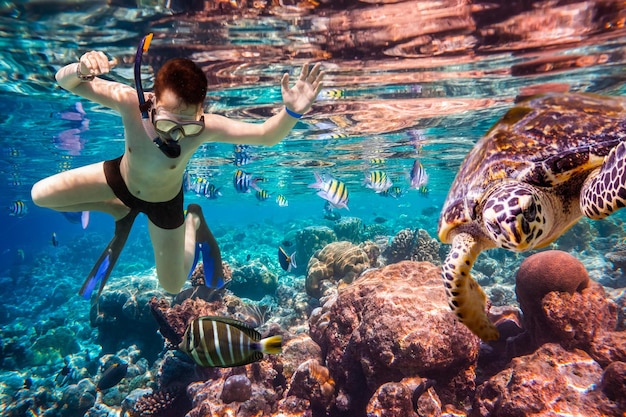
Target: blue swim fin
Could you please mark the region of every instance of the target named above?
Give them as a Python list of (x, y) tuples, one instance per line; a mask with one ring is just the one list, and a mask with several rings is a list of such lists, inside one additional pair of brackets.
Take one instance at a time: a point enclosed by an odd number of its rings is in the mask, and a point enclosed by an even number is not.
[(202, 256), (206, 285), (210, 288), (219, 289), (225, 286), (224, 276), (222, 262), (221, 252), (215, 238), (209, 228), (205, 220), (201, 207), (196, 204), (189, 204), (186, 212), (196, 214), (199, 218), (201, 223), (196, 233), (196, 246), (193, 264), (189, 273), (188, 277), (190, 277), (195, 269), (201, 254)]
[(139, 211), (131, 211), (129, 214), (115, 223), (115, 232), (113, 237), (95, 264), (79, 291), (79, 295), (86, 299), (90, 299), (94, 290), (98, 287), (98, 291), (95, 300), (99, 297), (111, 273), (126, 242), (135, 219)]

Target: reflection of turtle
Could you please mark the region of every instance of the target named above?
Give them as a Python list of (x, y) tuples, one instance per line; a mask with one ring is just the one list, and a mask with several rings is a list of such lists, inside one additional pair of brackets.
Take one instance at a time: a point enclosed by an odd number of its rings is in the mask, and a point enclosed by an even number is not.
[(626, 99), (583, 94), (549, 94), (530, 98), (511, 109), (475, 146), (466, 157), (451, 188), (439, 221), (439, 239), (445, 243), (451, 243), (452, 247), (442, 267), (442, 273), (450, 305), (460, 321), (484, 340), (495, 340), (500, 336), (485, 314), (485, 294), (470, 273), (474, 261), (482, 250), (497, 247), (518, 251), (543, 247), (559, 237), (583, 215), (593, 219), (601, 219), (626, 205)]

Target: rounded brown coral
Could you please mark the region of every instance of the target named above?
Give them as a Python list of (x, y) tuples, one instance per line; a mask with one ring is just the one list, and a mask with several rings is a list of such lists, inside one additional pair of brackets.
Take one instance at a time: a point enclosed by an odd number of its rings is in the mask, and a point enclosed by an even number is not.
[[(350, 283), (355, 279), (366, 269), (370, 267), (370, 258), (367, 252), (361, 247), (346, 241), (334, 242), (327, 245), (310, 259), (307, 269), (307, 277), (305, 282), (307, 294), (312, 297), (319, 298), (321, 297), (322, 282), (326, 280), (333, 282), (337, 282), (341, 280), (346, 283)], [(369, 253), (374, 253), (372, 248), (368, 246)]]

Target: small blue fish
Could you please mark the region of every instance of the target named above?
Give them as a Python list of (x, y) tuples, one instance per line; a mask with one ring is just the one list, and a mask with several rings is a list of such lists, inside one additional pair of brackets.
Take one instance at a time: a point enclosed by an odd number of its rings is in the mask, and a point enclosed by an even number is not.
[(366, 187), (372, 189), (377, 193), (383, 192), (388, 190), (392, 186), (392, 182), (384, 171), (376, 170), (371, 172), (365, 176), (365, 183)]
[(241, 170), (237, 170), (234, 175), (233, 182), (234, 187), (237, 192), (242, 193), (248, 193), (251, 187), (257, 191), (261, 189), (255, 184), (260, 181), (264, 181), (264, 179), (259, 177), (252, 178), (252, 174), (245, 172)]
[(310, 188), (314, 188), (320, 190), (317, 194), (320, 197), (326, 200), (334, 207), (338, 209), (343, 208), (348, 209), (347, 203), (348, 205), (349, 194), (346, 186), (343, 182), (333, 178), (327, 179), (324, 178), (319, 174), (315, 172), (316, 182), (307, 186)]
[(295, 251), (290, 255), (288, 255), (283, 248), (279, 246), (278, 251), (278, 256), (279, 262), (281, 266), (285, 271), (290, 272), (292, 268), (297, 268), (295, 257), (296, 253)]
[(276, 199), (276, 203), (281, 207), (287, 207), (288, 205), (288, 201), (286, 197), (284, 195), (280, 194), (279, 194)]
[(11, 203), (8, 208), (9, 214), (11, 216), (13, 216), (22, 217), (26, 215), (28, 211), (27, 207), (24, 201), (20, 200), (16, 200)]
[(264, 190), (261, 189), (256, 192), (256, 196), (257, 200), (262, 201), (266, 201), (270, 196), (270, 194), (265, 190)]
[(410, 176), (410, 183), (412, 188), (420, 190), (428, 184), (429, 175), (426, 172), (420, 161), (416, 159), (413, 165)]

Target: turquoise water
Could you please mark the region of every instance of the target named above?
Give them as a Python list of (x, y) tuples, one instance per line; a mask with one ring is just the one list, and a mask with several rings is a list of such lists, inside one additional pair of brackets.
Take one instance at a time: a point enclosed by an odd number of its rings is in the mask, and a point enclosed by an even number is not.
[[(626, 33), (621, 3), (569, 2), (559, 5), (537, 2), (509, 7), (507, 2), (336, 2), (205, 2), (204, 11), (182, 10), (178, 5), (120, 0), (115, 2), (7, 1), (0, 3), (0, 109), (2, 129), (0, 163), (0, 206), (23, 200), (28, 210), (24, 216), (11, 216), (8, 209), (1, 213), (0, 283), (4, 297), (0, 313), (0, 334), (4, 343), (2, 402), (6, 406), (24, 378), (31, 376), (42, 385), (63, 366), (63, 354), (50, 354), (44, 359), (21, 360), (5, 346), (26, 346), (41, 336), (41, 329), (60, 323), (73, 332), (81, 347), (98, 356), (99, 348), (88, 322), (89, 303), (74, 295), (113, 232), (113, 220), (95, 212), (86, 231), (52, 211), (35, 207), (30, 200), (30, 189), (37, 180), (54, 173), (119, 156), (123, 150), (123, 133), (119, 117), (109, 110), (71, 95), (54, 84), (54, 73), (94, 48), (120, 61), (109, 77), (131, 85), (133, 59), (138, 41), (148, 32), (156, 34), (142, 70), (148, 87), (157, 68), (170, 57), (183, 56), (193, 59), (205, 70), (211, 86), (204, 110), (249, 122), (260, 121), (281, 108), (279, 81), (285, 70), (295, 75), (304, 62), (321, 62), (326, 72), (325, 87), (312, 109), (285, 140), (272, 148), (250, 147), (250, 161), (241, 169), (267, 179), (262, 185), (273, 197), (261, 203), (251, 194), (236, 194), (231, 181), (237, 168), (232, 144), (205, 144), (190, 161), (189, 172), (219, 186), (223, 195), (214, 201), (187, 191), (185, 201), (202, 204), (228, 263), (270, 259), (276, 274), (282, 274), (274, 254), (278, 245), (306, 226), (333, 226), (323, 215), (324, 201), (307, 185), (314, 182), (314, 172), (327, 173), (345, 182), (350, 192), (349, 211), (340, 210), (342, 217), (359, 217), (365, 225), (383, 224), (378, 233), (384, 242), (404, 228), (422, 228), (435, 238), (438, 216), (452, 181), (467, 151), (512, 104), (515, 97), (532, 87), (616, 95), (626, 95)], [(110, 281), (153, 274), (153, 260), (144, 217), (140, 217)], [(381, 168), (406, 192), (399, 198), (381, 197), (362, 184), (367, 171)], [(429, 176), (428, 194), (409, 189), (409, 174), (414, 160), (419, 158)], [(289, 207), (279, 207), (274, 200), (279, 193), (289, 198)], [(60, 245), (51, 245), (53, 232)]]

